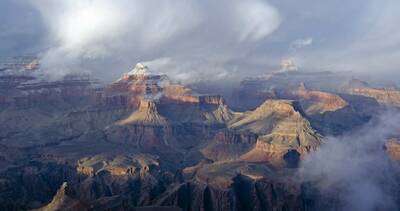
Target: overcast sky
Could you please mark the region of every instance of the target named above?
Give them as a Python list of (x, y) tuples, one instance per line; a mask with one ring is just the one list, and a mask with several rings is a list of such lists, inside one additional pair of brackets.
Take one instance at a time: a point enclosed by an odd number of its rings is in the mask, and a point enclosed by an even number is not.
[(400, 2), (396, 0), (328, 0), (324, 1), (306, 0), (298, 1), (290, 0), (163, 0), (57, 0), (0, 0), (0, 58), (28, 53), (41, 53), (44, 70), (51, 74), (60, 75), (71, 72), (89, 71), (109, 80), (117, 78), (122, 72), (128, 71), (138, 62), (145, 62), (151, 69), (166, 73), (175, 78), (186, 80), (201, 78), (225, 79), (234, 76), (250, 76), (278, 69), (281, 59), (293, 58), (303, 71), (310, 70), (324, 70), (349, 71), (379, 75), (397, 74), (400, 61), (400, 29), (397, 25), (400, 21)]

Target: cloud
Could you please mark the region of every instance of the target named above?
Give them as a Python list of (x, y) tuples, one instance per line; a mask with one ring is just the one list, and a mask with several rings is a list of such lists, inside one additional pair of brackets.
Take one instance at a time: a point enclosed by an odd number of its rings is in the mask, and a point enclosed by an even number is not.
[(256, 41), (264, 38), (278, 28), (281, 22), (281, 18), (278, 11), (273, 7), (265, 2), (259, 1), (250, 0), (248, 1), (239, 1), (235, 6), (236, 13), (238, 14), (237, 19), (238, 29), (240, 36), (240, 40), (243, 41), (245, 40)]
[[(339, 71), (352, 71), (357, 74), (365, 74), (377, 76), (383, 76), (394, 75), (399, 76), (399, 70), (400, 63), (397, 58), (400, 56), (400, 30), (395, 26), (400, 20), (400, 15), (397, 11), (400, 5), (400, 1), (392, 0), (382, 1), (376, 0), (356, 1), (337, 2), (337, 5), (328, 5), (331, 11), (322, 11), (326, 14), (320, 14), (307, 20), (311, 22), (321, 22), (321, 25), (307, 28), (308, 33), (313, 33), (313, 38), (318, 41), (318, 45), (311, 48), (304, 49), (301, 53), (296, 54), (304, 63), (307, 69), (313, 69)], [(347, 8), (342, 10), (338, 7)], [(331, 19), (333, 15), (336, 19)]]
[(99, 60), (119, 60), (132, 65), (140, 60), (152, 60), (165, 57), (183, 60), (194, 60), (201, 58), (204, 62), (218, 57), (227, 60), (242, 54), (244, 50), (238, 50), (240, 45), (247, 45), (258, 42), (264, 39), (278, 28), (281, 22), (279, 12), (267, 2), (262, 0), (234, 1), (223, 0), (218, 2), (209, 0), (202, 1), (194, 0), (175, 1), (171, 0), (160, 1), (154, 0), (117, 0), (113, 1), (101, 0), (67, 0), (60, 2), (55, 2), (51, 0), (31, 0), (30, 3), (40, 14), (49, 34), (48, 39), (49, 50), (44, 52), (42, 66), (52, 74), (58, 75), (71, 71), (79, 71), (92, 69), (87, 64)]
[(294, 40), (290, 45), (289, 50), (292, 51), (296, 51), (298, 49), (311, 45), (313, 42), (313, 38), (311, 37), (306, 37), (308, 38), (303, 38)]
[(233, 69), (228, 69), (224, 63), (217, 64), (219, 63), (208, 64), (205, 60), (191, 60), (183, 61), (168, 57), (164, 57), (149, 61), (142, 62), (153, 72), (159, 73), (163, 73), (167, 72), (172, 80), (179, 81), (186, 84), (193, 83), (201, 81), (205, 81), (212, 82), (222, 80), (227, 81), (238, 80), (237, 75), (231, 73), (236, 71)]
[[(0, 57), (41, 50), (44, 54), (43, 67), (53, 74), (75, 71), (87, 71), (92, 72), (103, 78), (115, 77), (137, 62), (166, 57), (172, 58), (179, 64), (187, 62), (194, 64), (201, 62), (208, 73), (213, 74), (219, 69), (214, 69), (215, 63), (225, 65), (225, 69), (240, 69), (237, 73), (242, 75), (257, 74), (275, 69), (282, 58), (292, 57), (302, 62), (302, 69), (313, 70), (348, 70), (377, 75), (382, 72), (398, 75), (400, 48), (400, 30), (395, 26), (400, 20), (397, 9), (400, 4), (397, 0), (380, 1), (376, 0), (335, 1), (323, 2), (308, 0), (293, 2), (274, 0), (185, 0), (179, 1), (167, 0), (163, 1), (151, 0), (117, 0), (113, 1), (99, 0), (66, 0), (62, 1), (42, 0), (4, 0), (0, 2), (1, 41)], [(318, 39), (318, 45), (314, 44)]]
[(316, 185), (325, 197), (340, 199), (338, 204), (342, 205), (341, 210), (360, 210), (364, 211), (381, 209), (386, 210), (397, 210), (393, 191), (399, 186), (395, 180), (396, 170), (383, 149), (384, 141), (395, 134), (398, 134), (400, 113), (396, 111), (391, 111), (381, 115), (378, 120), (355, 133), (335, 138), (328, 138), (327, 143), (317, 152), (311, 155), (302, 163), (299, 171), (302, 178), (306, 181)]

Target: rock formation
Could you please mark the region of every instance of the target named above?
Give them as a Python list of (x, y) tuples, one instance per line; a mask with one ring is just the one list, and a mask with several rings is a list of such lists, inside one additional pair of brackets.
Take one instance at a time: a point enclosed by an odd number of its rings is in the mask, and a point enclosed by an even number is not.
[(292, 92), (293, 98), (299, 100), (306, 113), (309, 115), (317, 114), (321, 114), (327, 112), (333, 112), (345, 108), (349, 104), (343, 99), (337, 95), (326, 92), (318, 91), (311, 91), (306, 88), (304, 83), (301, 83), (298, 89)]
[(69, 211), (78, 210), (90, 210), (85, 205), (78, 200), (70, 197), (71, 194), (67, 182), (64, 182), (59, 189), (53, 199), (49, 204), (44, 207), (40, 209), (37, 210), (40, 211), (59, 211), (66, 210), (64, 211), (71, 210)]
[[(375, 107), (373, 98), (327, 91), (318, 88), (322, 82), (315, 79), (320, 76), (325, 79), (333, 77), (330, 73), (303, 73), (299, 72), (281, 73), (257, 79), (245, 80), (236, 96), (249, 105), (233, 104), (218, 95), (198, 94), (190, 88), (173, 82), (165, 74), (151, 72), (148, 67), (139, 63), (135, 68), (110, 85), (95, 87), (93, 81), (69, 78), (57, 81), (39, 83), (33, 78), (14, 80), (8, 88), (0, 91), (0, 210), (185, 210), (320, 210), (337, 198), (326, 200), (320, 191), (311, 184), (299, 181), (296, 172), (299, 162), (309, 154), (317, 150), (324, 142), (320, 132), (330, 131), (352, 132), (352, 126), (369, 122), (363, 117), (379, 112), (381, 107)], [(396, 140), (386, 143), (386, 150), (392, 158), (397, 159), (398, 148)], [(303, 80), (308, 87), (298, 86)], [(236, 112), (230, 105), (240, 110)]]
[(243, 131), (249, 131), (259, 135), (257, 142), (254, 148), (246, 154), (242, 155), (242, 159), (248, 161), (267, 161), (275, 165), (296, 165), (302, 157), (309, 153), (317, 150), (322, 143), (321, 136), (317, 134), (308, 121), (304, 117), (300, 105), (292, 101), (278, 100), (269, 100), (252, 112), (246, 113), (229, 127)]
[(159, 164), (158, 157), (152, 155), (142, 154), (137, 155), (108, 155), (110, 156), (102, 155), (97, 155), (93, 157), (83, 158), (78, 161), (77, 172), (80, 174), (88, 176), (94, 176), (98, 174), (102, 171), (106, 171), (110, 174), (114, 176), (118, 176), (135, 175), (135, 174), (142, 175), (146, 174), (153, 170), (159, 169)]
[(167, 124), (167, 119), (166, 121), (165, 117), (161, 116), (157, 110), (156, 103), (152, 100), (146, 100), (144, 99), (140, 101), (140, 103), (139, 108), (132, 114), (127, 118), (118, 122), (117, 124), (122, 125), (130, 124), (159, 125), (163, 125)]
[(399, 107), (400, 105), (400, 90), (399, 90), (395, 88), (376, 88), (372, 87), (367, 83), (363, 81), (357, 80), (351, 80), (348, 84), (343, 87), (344, 92), (354, 95), (358, 95), (372, 98), (382, 105), (386, 106), (390, 106)]

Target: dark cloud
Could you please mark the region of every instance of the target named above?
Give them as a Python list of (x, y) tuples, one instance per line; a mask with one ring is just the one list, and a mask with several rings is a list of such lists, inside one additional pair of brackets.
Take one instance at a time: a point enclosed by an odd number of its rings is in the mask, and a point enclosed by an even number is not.
[(36, 10), (33, 10), (31, 6), (25, 1), (15, 0), (5, 0), (0, 2), (0, 58), (3, 58), (12, 55), (24, 53), (30, 53), (43, 44), (43, 38), (45, 35), (46, 31), (41, 22), (39, 14)]

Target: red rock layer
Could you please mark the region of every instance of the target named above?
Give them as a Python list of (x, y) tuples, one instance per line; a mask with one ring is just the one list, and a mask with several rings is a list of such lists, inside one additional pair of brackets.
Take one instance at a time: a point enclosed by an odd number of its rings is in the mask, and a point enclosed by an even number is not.
[(328, 111), (335, 111), (343, 108), (347, 106), (349, 104), (343, 99), (337, 95), (326, 92), (318, 91), (310, 91), (306, 89), (304, 84), (302, 83), (298, 89), (291, 94), (295, 96), (294, 97), (299, 99), (306, 108), (307, 113), (312, 114), (318, 112), (322, 113)]

